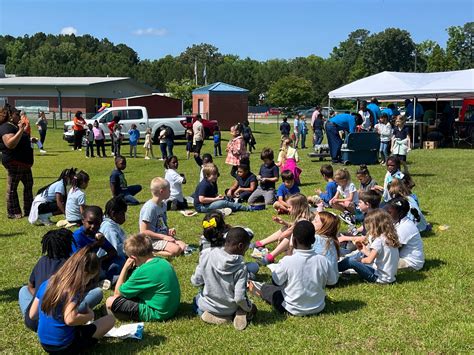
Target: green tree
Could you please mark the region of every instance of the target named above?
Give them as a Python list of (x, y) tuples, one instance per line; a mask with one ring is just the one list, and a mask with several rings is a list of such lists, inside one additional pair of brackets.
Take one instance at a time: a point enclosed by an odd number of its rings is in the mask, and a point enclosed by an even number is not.
[(448, 63), (451, 69), (468, 69), (473, 68), (474, 64), (474, 22), (470, 22), (462, 26), (452, 26), (447, 29), (449, 37), (446, 48)]
[(292, 75), (288, 75), (281, 78), (272, 84), (271, 85), (268, 91), (268, 101), (274, 105), (279, 106), (297, 106), (311, 103), (314, 96), (311, 82), (306, 79)]
[(446, 55), (443, 49), (437, 44), (433, 47), (432, 54), (428, 57), (426, 71), (429, 72), (438, 72), (445, 71), (447, 68)]
[(367, 70), (367, 74), (370, 75), (385, 71), (413, 71), (414, 67), (414, 55), (415, 45), (408, 31), (393, 28), (389, 28), (384, 31), (370, 36), (366, 41), (362, 53), (362, 57)]
[(184, 79), (180, 81), (172, 81), (167, 83), (167, 90), (171, 95), (172, 97), (177, 98), (183, 100), (183, 107), (185, 112), (192, 113), (192, 91), (197, 87), (193, 81), (189, 79)]

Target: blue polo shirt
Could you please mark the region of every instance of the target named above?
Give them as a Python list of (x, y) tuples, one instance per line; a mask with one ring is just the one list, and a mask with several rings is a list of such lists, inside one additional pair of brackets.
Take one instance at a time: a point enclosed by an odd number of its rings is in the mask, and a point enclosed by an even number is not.
[(336, 125), (345, 131), (346, 131), (350, 133), (354, 133), (356, 129), (356, 125), (355, 118), (353, 115), (344, 113), (343, 114), (339, 114), (329, 119), (329, 123), (330, 122)]
[(367, 109), (371, 111), (373, 115), (374, 121), (374, 125), (377, 123), (381, 114), (381, 112), (379, 106), (374, 103), (370, 103), (367, 105)]
[(244, 188), (249, 188), (251, 183), (253, 182), (257, 182), (257, 180), (256, 176), (252, 173), (250, 172), (247, 177), (244, 178), (237, 175), (236, 178), (239, 187)]
[(299, 187), (295, 184), (289, 189), (286, 187), (284, 183), (282, 183), (279, 187), (277, 191), (277, 197), (283, 197), (284, 201), (285, 200), (290, 196), (300, 192), (300, 191)]
[(387, 115), (390, 121), (392, 118), (394, 113), (393, 113), (392, 109), (388, 108), (386, 108), (382, 110), (382, 115), (383, 113), (387, 114)]
[(216, 183), (212, 183), (205, 179), (203, 179), (197, 186), (193, 198), (194, 196), (194, 206), (202, 205), (199, 201), (199, 196), (210, 197), (214, 197), (218, 196), (218, 188)]

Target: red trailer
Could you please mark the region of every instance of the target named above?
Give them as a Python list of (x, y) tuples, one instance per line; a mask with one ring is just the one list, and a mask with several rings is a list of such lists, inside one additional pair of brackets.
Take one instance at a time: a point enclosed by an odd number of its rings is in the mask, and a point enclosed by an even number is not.
[(175, 117), (179, 116), (183, 114), (183, 107), (182, 100), (165, 96), (161, 94), (154, 93), (150, 95), (145, 95), (116, 99), (112, 100), (112, 106), (118, 107), (119, 106), (142, 106), (146, 107), (150, 118)]

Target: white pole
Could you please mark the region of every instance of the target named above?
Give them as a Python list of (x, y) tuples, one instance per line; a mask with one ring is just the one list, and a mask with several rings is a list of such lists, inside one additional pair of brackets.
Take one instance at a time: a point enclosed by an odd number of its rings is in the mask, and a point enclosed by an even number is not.
[(416, 134), (416, 118), (415, 120), (416, 114), (416, 97), (414, 97), (413, 100), (413, 118), (412, 116), (413, 124), (413, 131), (412, 148), (414, 149)]

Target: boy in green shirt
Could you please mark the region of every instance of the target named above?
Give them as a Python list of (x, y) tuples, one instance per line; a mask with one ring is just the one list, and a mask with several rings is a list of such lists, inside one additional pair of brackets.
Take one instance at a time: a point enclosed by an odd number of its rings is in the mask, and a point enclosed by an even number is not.
[[(153, 256), (153, 247), (150, 238), (142, 234), (138, 234), (128, 237), (124, 244), (124, 249), (128, 258), (121, 272), (116, 285), (114, 295), (108, 298), (106, 302), (107, 309), (117, 318), (121, 320), (146, 321), (160, 321), (168, 319), (174, 316), (180, 304), (180, 286), (175, 271), (169, 262), (162, 258)], [(130, 269), (135, 266), (137, 267), (127, 280)]]

